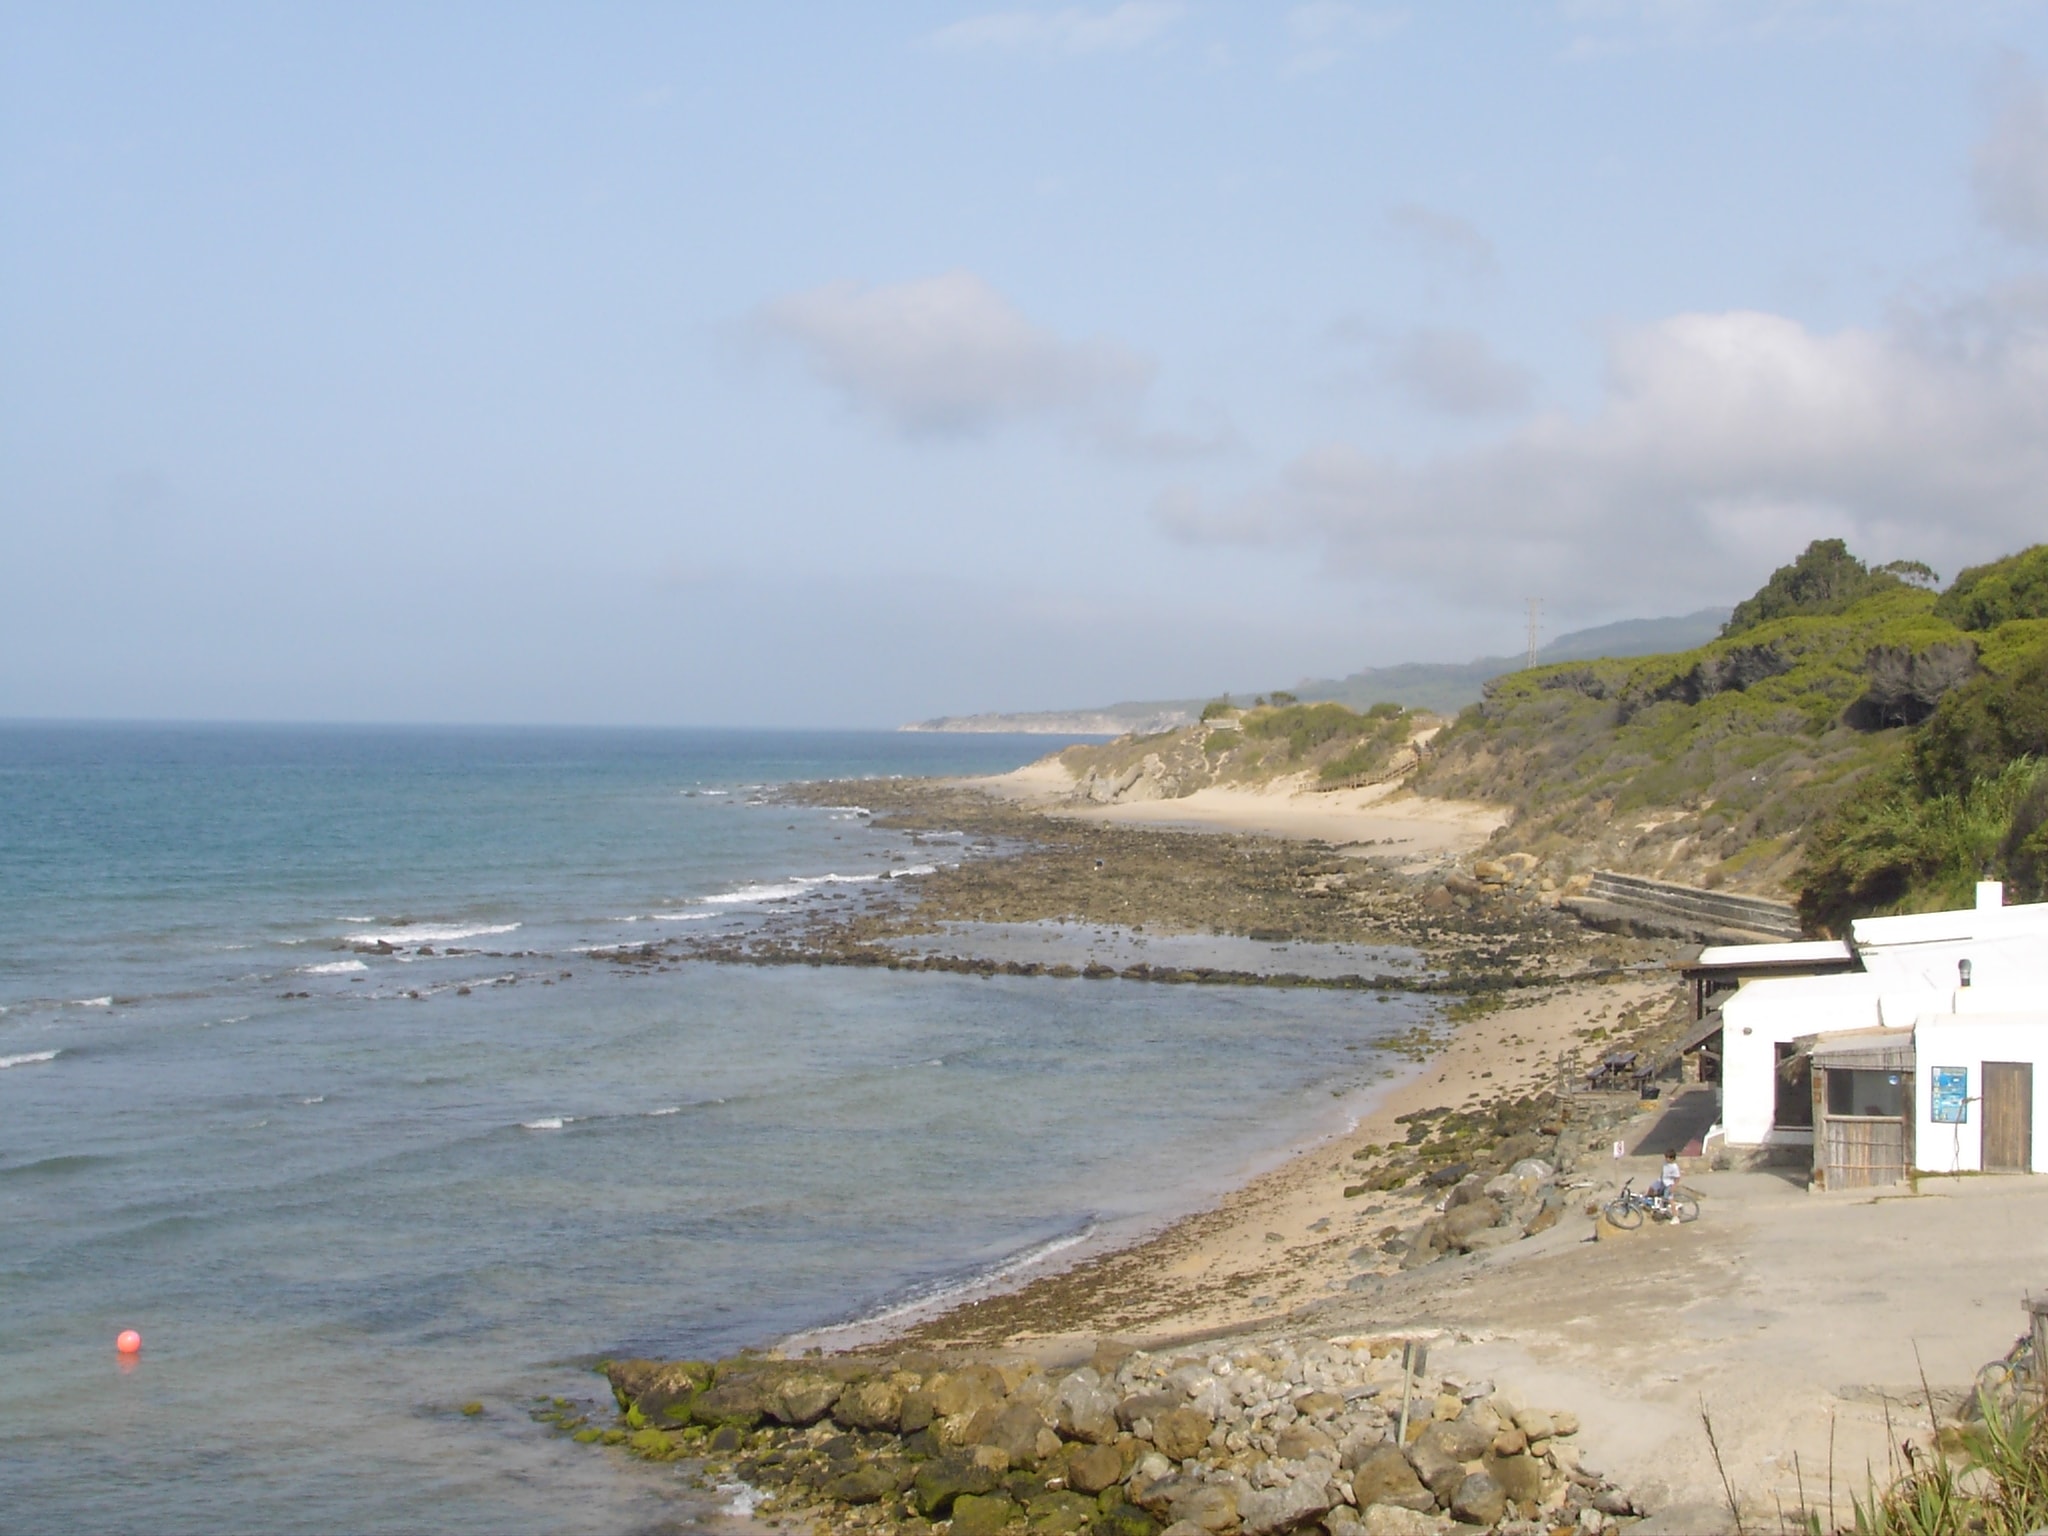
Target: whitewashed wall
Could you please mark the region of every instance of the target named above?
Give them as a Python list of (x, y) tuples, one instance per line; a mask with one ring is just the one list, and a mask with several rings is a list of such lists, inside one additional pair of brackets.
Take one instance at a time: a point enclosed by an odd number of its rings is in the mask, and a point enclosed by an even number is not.
[[(2032, 1138), (2033, 1172), (2048, 1172), (2048, 1012), (1982, 1012), (1971, 1006), (1978, 1001), (1963, 993), (1964, 1012), (1925, 1015), (1916, 1025), (1915, 1160), (1920, 1171), (1943, 1173), (1981, 1171), (1983, 1064), (1986, 1060), (2034, 1063), (2033, 1133)], [(1936, 1124), (1932, 1118), (1932, 1088), (1934, 1068), (1963, 1067), (1969, 1072), (1967, 1118), (1964, 1124)]]

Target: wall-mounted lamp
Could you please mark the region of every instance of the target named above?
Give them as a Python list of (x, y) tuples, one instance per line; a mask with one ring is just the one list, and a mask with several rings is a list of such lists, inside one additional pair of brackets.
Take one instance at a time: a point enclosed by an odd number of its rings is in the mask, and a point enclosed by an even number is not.
[(1958, 960), (1959, 983), (1962, 988), (1970, 988), (1972, 984), (1973, 965), (1971, 960), (1967, 958)]

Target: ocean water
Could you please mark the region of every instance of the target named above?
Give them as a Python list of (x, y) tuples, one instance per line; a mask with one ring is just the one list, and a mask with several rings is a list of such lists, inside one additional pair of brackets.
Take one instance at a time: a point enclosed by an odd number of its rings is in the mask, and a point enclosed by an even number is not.
[[(696, 964), (645, 974), (604, 962), (605, 946), (746, 925), (802, 901), (900, 897), (919, 869), (969, 854), (962, 839), (911, 843), (860, 812), (767, 804), (761, 788), (799, 778), (1001, 771), (1047, 751), (1045, 739), (904, 735), (0, 725), (0, 1531), (637, 1532), (716, 1526), (724, 1498), (689, 1492), (680, 1474), (565, 1442), (528, 1418), (536, 1396), (604, 1399), (590, 1362), (610, 1353), (711, 1354), (882, 1313), (1156, 1222), (1312, 1130), (1388, 1064), (1374, 1043), (1424, 1016), (1421, 1002), (1350, 994)], [(126, 1326), (144, 1333), (141, 1360), (123, 1369), (112, 1340)]]

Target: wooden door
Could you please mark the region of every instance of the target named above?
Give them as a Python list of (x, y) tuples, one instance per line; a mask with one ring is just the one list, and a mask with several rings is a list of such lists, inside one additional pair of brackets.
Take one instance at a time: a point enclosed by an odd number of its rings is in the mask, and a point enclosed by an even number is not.
[(2023, 1172), (2032, 1170), (2033, 1067), (2031, 1063), (1988, 1062), (1984, 1063), (1982, 1170), (1987, 1171)]

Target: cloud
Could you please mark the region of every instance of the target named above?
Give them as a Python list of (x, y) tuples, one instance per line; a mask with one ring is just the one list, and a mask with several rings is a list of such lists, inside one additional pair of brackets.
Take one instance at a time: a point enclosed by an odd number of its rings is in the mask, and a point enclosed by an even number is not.
[(1493, 243), (1473, 224), (1460, 216), (1410, 201), (1391, 209), (1387, 216), (1390, 228), (1434, 267), (1448, 269), (1470, 277), (1491, 277), (1499, 270)]
[(929, 35), (926, 43), (944, 51), (1028, 51), (1079, 54), (1132, 50), (1154, 42), (1180, 20), (1186, 7), (1177, 0), (1123, 0), (1118, 4), (1097, 11), (1073, 6), (1056, 10), (1023, 10), (989, 13), (952, 23)]
[(872, 288), (843, 281), (779, 299), (761, 309), (756, 323), (764, 331), (797, 347), (814, 373), (856, 409), (879, 417), (909, 436), (974, 435), (1003, 422), (1035, 417), (1067, 418), (1100, 430), (1131, 418), (1150, 377), (1149, 364), (1104, 341), (1070, 342), (1033, 323), (978, 277), (965, 271)]
[(1990, 226), (2013, 241), (2048, 246), (2048, 90), (2015, 59), (2006, 61), (1991, 89), (1996, 105), (1988, 132), (1975, 151), (1971, 184), (1981, 218)]
[(2037, 540), (2048, 486), (2048, 283), (2035, 281), (1975, 296), (1943, 310), (1902, 315), (1891, 327), (1818, 334), (1785, 317), (1753, 312), (1681, 315), (1620, 336), (1610, 346), (1605, 401), (1583, 418), (1548, 412), (1475, 449), (1410, 464), (1333, 442), (1307, 450), (1266, 487), (1222, 503), (1176, 488), (1154, 506), (1157, 522), (1183, 541), (1319, 546), (1334, 570), (1427, 584), (1448, 597), (1495, 603), (1534, 593), (1581, 612), (1735, 598), (1814, 536), (1841, 535), (1875, 558), (1918, 556), (1947, 569)]
[(1533, 381), (1527, 371), (1496, 356), (1483, 337), (1465, 330), (1424, 328), (1411, 332), (1396, 344), (1387, 362), (1387, 374), (1416, 404), (1450, 415), (1478, 416), (1521, 409), (1529, 403)]
[(1366, 10), (1342, 0), (1310, 0), (1291, 9), (1284, 20), (1290, 48), (1282, 73), (1298, 75), (1324, 70), (1343, 60), (1352, 49), (1375, 43), (1399, 31), (1409, 20), (1406, 10)]

